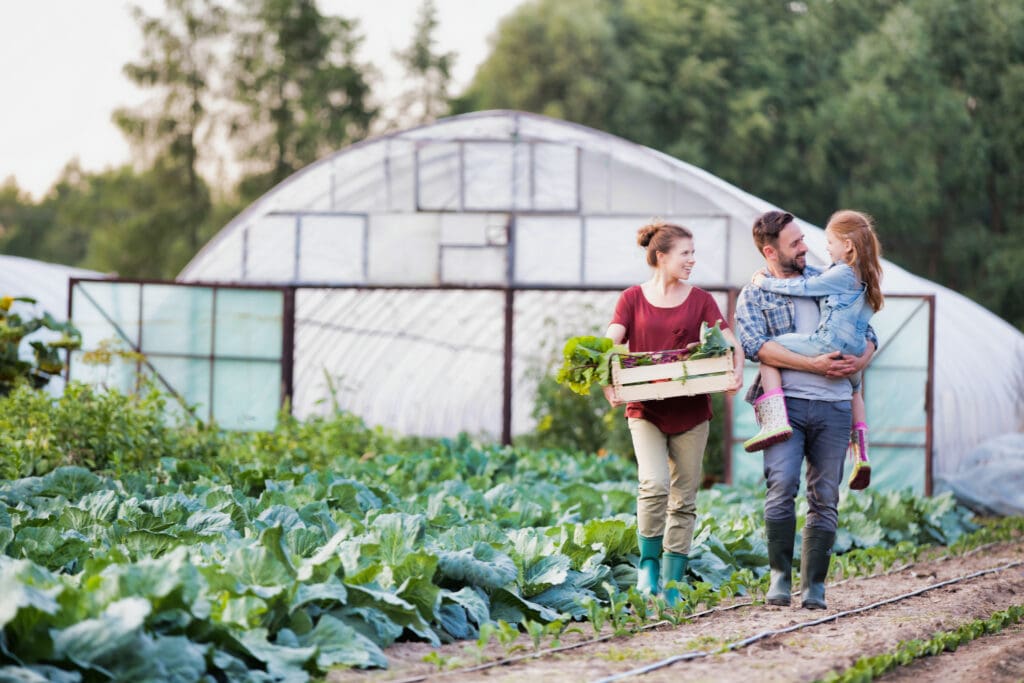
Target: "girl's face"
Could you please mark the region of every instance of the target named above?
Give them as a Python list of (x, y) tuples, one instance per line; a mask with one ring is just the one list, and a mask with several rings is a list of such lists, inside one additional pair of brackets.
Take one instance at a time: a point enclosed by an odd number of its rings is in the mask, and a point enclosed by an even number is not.
[(669, 252), (658, 252), (659, 269), (667, 276), (676, 278), (683, 281), (688, 280), (696, 261), (693, 240), (689, 238), (679, 238), (673, 242)]
[(848, 263), (853, 250), (851, 240), (847, 238), (843, 238), (839, 236), (831, 229), (826, 229), (827, 246), (827, 250), (834, 263)]

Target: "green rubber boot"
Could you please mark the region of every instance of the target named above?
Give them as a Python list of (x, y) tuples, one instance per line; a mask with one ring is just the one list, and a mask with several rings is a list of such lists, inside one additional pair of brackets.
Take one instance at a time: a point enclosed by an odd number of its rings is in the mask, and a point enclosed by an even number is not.
[[(666, 552), (664, 556), (665, 558), (663, 579), (666, 584), (669, 581), (674, 581), (681, 584), (684, 580), (685, 573), (688, 561), (688, 556), (676, 553)], [(674, 608), (679, 602), (680, 597), (678, 589), (674, 588), (669, 588), (664, 591), (664, 597), (667, 605)]]
[(792, 568), (796, 519), (785, 520), (765, 520), (766, 529), (768, 557), (770, 572), (770, 586), (765, 598), (768, 605), (787, 606), (791, 605), (792, 579)]
[(661, 572), (662, 536), (652, 537), (638, 536), (640, 555), (637, 577), (637, 591), (649, 595), (657, 595), (660, 590), (659, 580)]
[(827, 577), (831, 556), (831, 552), (835, 541), (836, 533), (814, 528), (805, 527), (803, 531), (803, 542), (800, 573), (801, 581), (802, 607), (809, 609), (828, 609), (825, 600), (825, 581)]

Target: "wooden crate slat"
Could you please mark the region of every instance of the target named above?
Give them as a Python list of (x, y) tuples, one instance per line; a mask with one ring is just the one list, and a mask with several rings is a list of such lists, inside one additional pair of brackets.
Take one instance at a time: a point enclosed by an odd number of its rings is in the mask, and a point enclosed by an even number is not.
[[(682, 377), (686, 375), (691, 377), (732, 370), (732, 357), (723, 356), (715, 358), (701, 359), (693, 361), (680, 361), (655, 365), (641, 366), (630, 368), (618, 368), (618, 384), (631, 384), (641, 382), (648, 382), (661, 379), (673, 379)], [(684, 372), (684, 362), (686, 367)]]
[[(726, 355), (721, 357), (669, 363), (631, 368), (622, 368), (618, 357), (612, 359), (612, 382), (616, 396), (623, 401), (633, 401), (656, 400), (673, 397), (712, 393), (724, 391), (734, 382), (733, 353), (729, 351)], [(686, 382), (679, 380), (686, 376)]]

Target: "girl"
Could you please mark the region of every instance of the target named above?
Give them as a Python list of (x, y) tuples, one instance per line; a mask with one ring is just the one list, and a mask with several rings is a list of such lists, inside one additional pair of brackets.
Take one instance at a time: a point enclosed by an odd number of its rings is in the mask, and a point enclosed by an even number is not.
[[(820, 323), (812, 334), (783, 334), (773, 339), (789, 350), (811, 356), (838, 351), (844, 354), (860, 355), (864, 352), (866, 330), (871, 316), (883, 307), (884, 299), (880, 288), (881, 272), (881, 248), (870, 216), (853, 210), (842, 210), (833, 214), (826, 227), (827, 249), (834, 264), (820, 275), (788, 279), (772, 278), (759, 271), (752, 278), (754, 284), (766, 290), (786, 295), (820, 297)], [(754, 403), (761, 427), (759, 434), (745, 442), (744, 447), (749, 453), (788, 439), (792, 432), (786, 413), (779, 369), (761, 363), (760, 374), (765, 393)], [(851, 380), (853, 384), (851, 445), (850, 450), (854, 463), (849, 483), (851, 489), (865, 489), (870, 483), (870, 465), (867, 453), (866, 411), (861, 391), (861, 376), (856, 374)]]
[[(628, 403), (626, 412), (638, 465), (637, 523), (640, 560), (637, 585), (640, 592), (658, 594), (663, 541), (665, 552), (664, 581), (683, 581), (695, 524), (695, 504), (712, 413), (709, 395), (697, 395)], [(653, 270), (651, 279), (621, 293), (606, 335), (617, 344), (628, 341), (630, 351), (658, 351), (684, 348), (699, 341), (700, 323), (723, 321), (723, 333), (733, 345), (736, 383), (728, 392), (734, 394), (742, 385), (743, 354), (712, 295), (687, 283), (695, 262), (692, 232), (680, 226), (655, 222), (639, 229), (637, 238)], [(665, 601), (674, 606), (678, 600), (678, 590), (665, 590)], [(604, 393), (612, 406), (618, 405), (612, 386), (607, 386)]]

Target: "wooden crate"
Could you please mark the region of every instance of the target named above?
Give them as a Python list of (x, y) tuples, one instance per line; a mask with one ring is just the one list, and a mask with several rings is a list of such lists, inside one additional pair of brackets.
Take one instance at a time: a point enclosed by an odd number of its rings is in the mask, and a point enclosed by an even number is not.
[(687, 396), (725, 391), (734, 381), (734, 365), (732, 350), (719, 357), (626, 368), (621, 367), (620, 355), (611, 358), (611, 377), (616, 397), (624, 402), (654, 400), (678, 396)]

